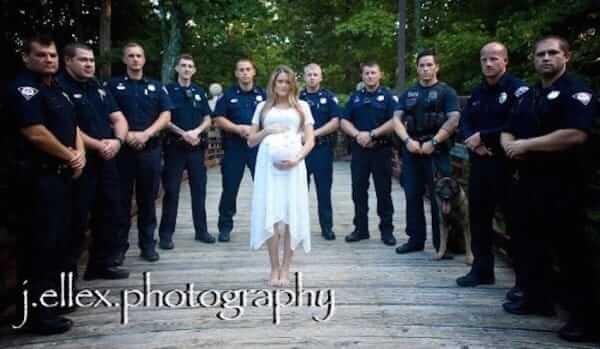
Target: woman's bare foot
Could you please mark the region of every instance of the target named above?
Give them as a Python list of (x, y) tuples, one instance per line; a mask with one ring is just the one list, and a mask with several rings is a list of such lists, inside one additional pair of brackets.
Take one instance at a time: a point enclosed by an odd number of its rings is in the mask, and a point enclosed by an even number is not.
[(279, 282), (281, 287), (288, 287), (290, 284), (289, 276), (290, 270), (290, 266), (282, 266), (281, 271), (280, 269)]
[(280, 280), (279, 278), (280, 274), (279, 270), (275, 269), (274, 268), (271, 272), (270, 278), (269, 285), (273, 287), (276, 287), (280, 286)]

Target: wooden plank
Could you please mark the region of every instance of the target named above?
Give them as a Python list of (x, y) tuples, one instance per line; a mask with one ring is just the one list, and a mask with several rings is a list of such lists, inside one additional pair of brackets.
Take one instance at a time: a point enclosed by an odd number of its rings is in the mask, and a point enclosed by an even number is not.
[[(349, 162), (336, 162), (333, 193), (335, 227), (338, 237), (336, 241), (325, 241), (320, 237), (314, 189), (310, 193), (311, 222), (313, 250), (308, 254), (298, 250), (294, 258), (293, 271), (302, 271), (305, 290), (335, 290), (335, 313), (330, 321), (320, 324), (310, 319), (314, 314), (323, 315), (325, 310), (309, 306), (281, 309), (281, 323), (274, 326), (272, 309), (247, 307), (239, 320), (221, 321), (215, 316), (222, 308), (174, 308), (142, 307), (130, 309), (128, 325), (120, 324), (120, 307), (83, 308), (70, 316), (75, 322), (74, 328), (66, 334), (49, 337), (18, 335), (5, 326), (0, 327), (0, 347), (45, 348), (112, 348), (135, 347), (153, 348), (222, 347), (248, 348), (331, 347), (426, 348), (441, 347), (481, 348), (592, 348), (590, 344), (571, 345), (558, 339), (554, 332), (562, 325), (561, 319), (530, 316), (512, 316), (502, 311), (501, 306), (506, 291), (514, 282), (513, 271), (502, 261), (498, 261), (495, 285), (463, 289), (455, 286), (455, 278), (469, 271), (459, 255), (453, 260), (433, 261), (431, 243), (427, 242), (426, 251), (400, 256), (379, 241), (374, 190), (371, 184), (369, 200), (371, 240), (350, 244), (343, 242), (343, 236), (352, 230), (353, 205), (351, 199)], [(131, 247), (124, 265), (133, 273), (128, 280), (80, 282), (77, 287), (110, 291), (109, 302), (121, 302), (120, 291), (127, 289), (142, 289), (142, 272), (151, 272), (152, 290), (165, 292), (174, 289), (185, 290), (187, 283), (194, 283), (194, 290), (262, 289), (266, 287), (268, 261), (266, 249), (251, 251), (249, 247), (249, 217), (252, 183), (247, 171), (238, 199), (238, 213), (231, 242), (210, 245), (194, 241), (188, 184), (182, 186), (174, 250), (160, 251), (161, 259), (158, 263), (148, 263), (138, 257), (136, 230), (131, 232)], [(208, 170), (207, 205), (209, 231), (216, 232), (218, 203), (221, 190), (220, 169)], [(404, 233), (404, 195), (398, 183), (394, 181), (392, 195), (395, 206), (394, 224), (397, 238), (402, 242), (407, 239)]]

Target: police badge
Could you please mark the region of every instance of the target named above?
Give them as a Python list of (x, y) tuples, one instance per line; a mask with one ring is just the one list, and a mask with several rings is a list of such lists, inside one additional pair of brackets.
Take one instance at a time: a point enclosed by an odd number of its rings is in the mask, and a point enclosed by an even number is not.
[(507, 98), (507, 94), (506, 92), (502, 92), (499, 96), (498, 102), (501, 104), (504, 104), (506, 102)]

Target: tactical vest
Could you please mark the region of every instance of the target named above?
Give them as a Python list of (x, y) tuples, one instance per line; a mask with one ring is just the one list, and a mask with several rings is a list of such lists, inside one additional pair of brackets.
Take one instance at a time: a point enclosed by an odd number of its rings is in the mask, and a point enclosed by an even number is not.
[[(406, 109), (403, 119), (408, 133), (412, 138), (421, 139), (433, 137), (448, 119), (443, 107), (446, 96), (446, 84), (440, 82), (429, 90), (427, 96), (421, 96), (418, 88), (413, 88), (408, 91), (405, 103)], [(421, 98), (425, 98), (425, 101), (420, 101)]]

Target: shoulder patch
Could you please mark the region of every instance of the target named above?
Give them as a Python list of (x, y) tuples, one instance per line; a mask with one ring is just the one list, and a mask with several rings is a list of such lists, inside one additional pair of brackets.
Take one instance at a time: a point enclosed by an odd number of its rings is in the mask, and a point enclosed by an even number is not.
[(590, 102), (592, 98), (592, 94), (587, 92), (580, 92), (573, 94), (572, 97), (580, 102), (585, 106), (587, 106)]
[(529, 87), (525, 86), (520, 86), (514, 93), (515, 97), (519, 98), (521, 96), (529, 90)]
[(17, 89), (21, 95), (25, 98), (26, 101), (28, 101), (36, 95), (39, 91), (39, 90), (33, 87), (27, 86), (21, 86), (23, 87), (18, 87)]

